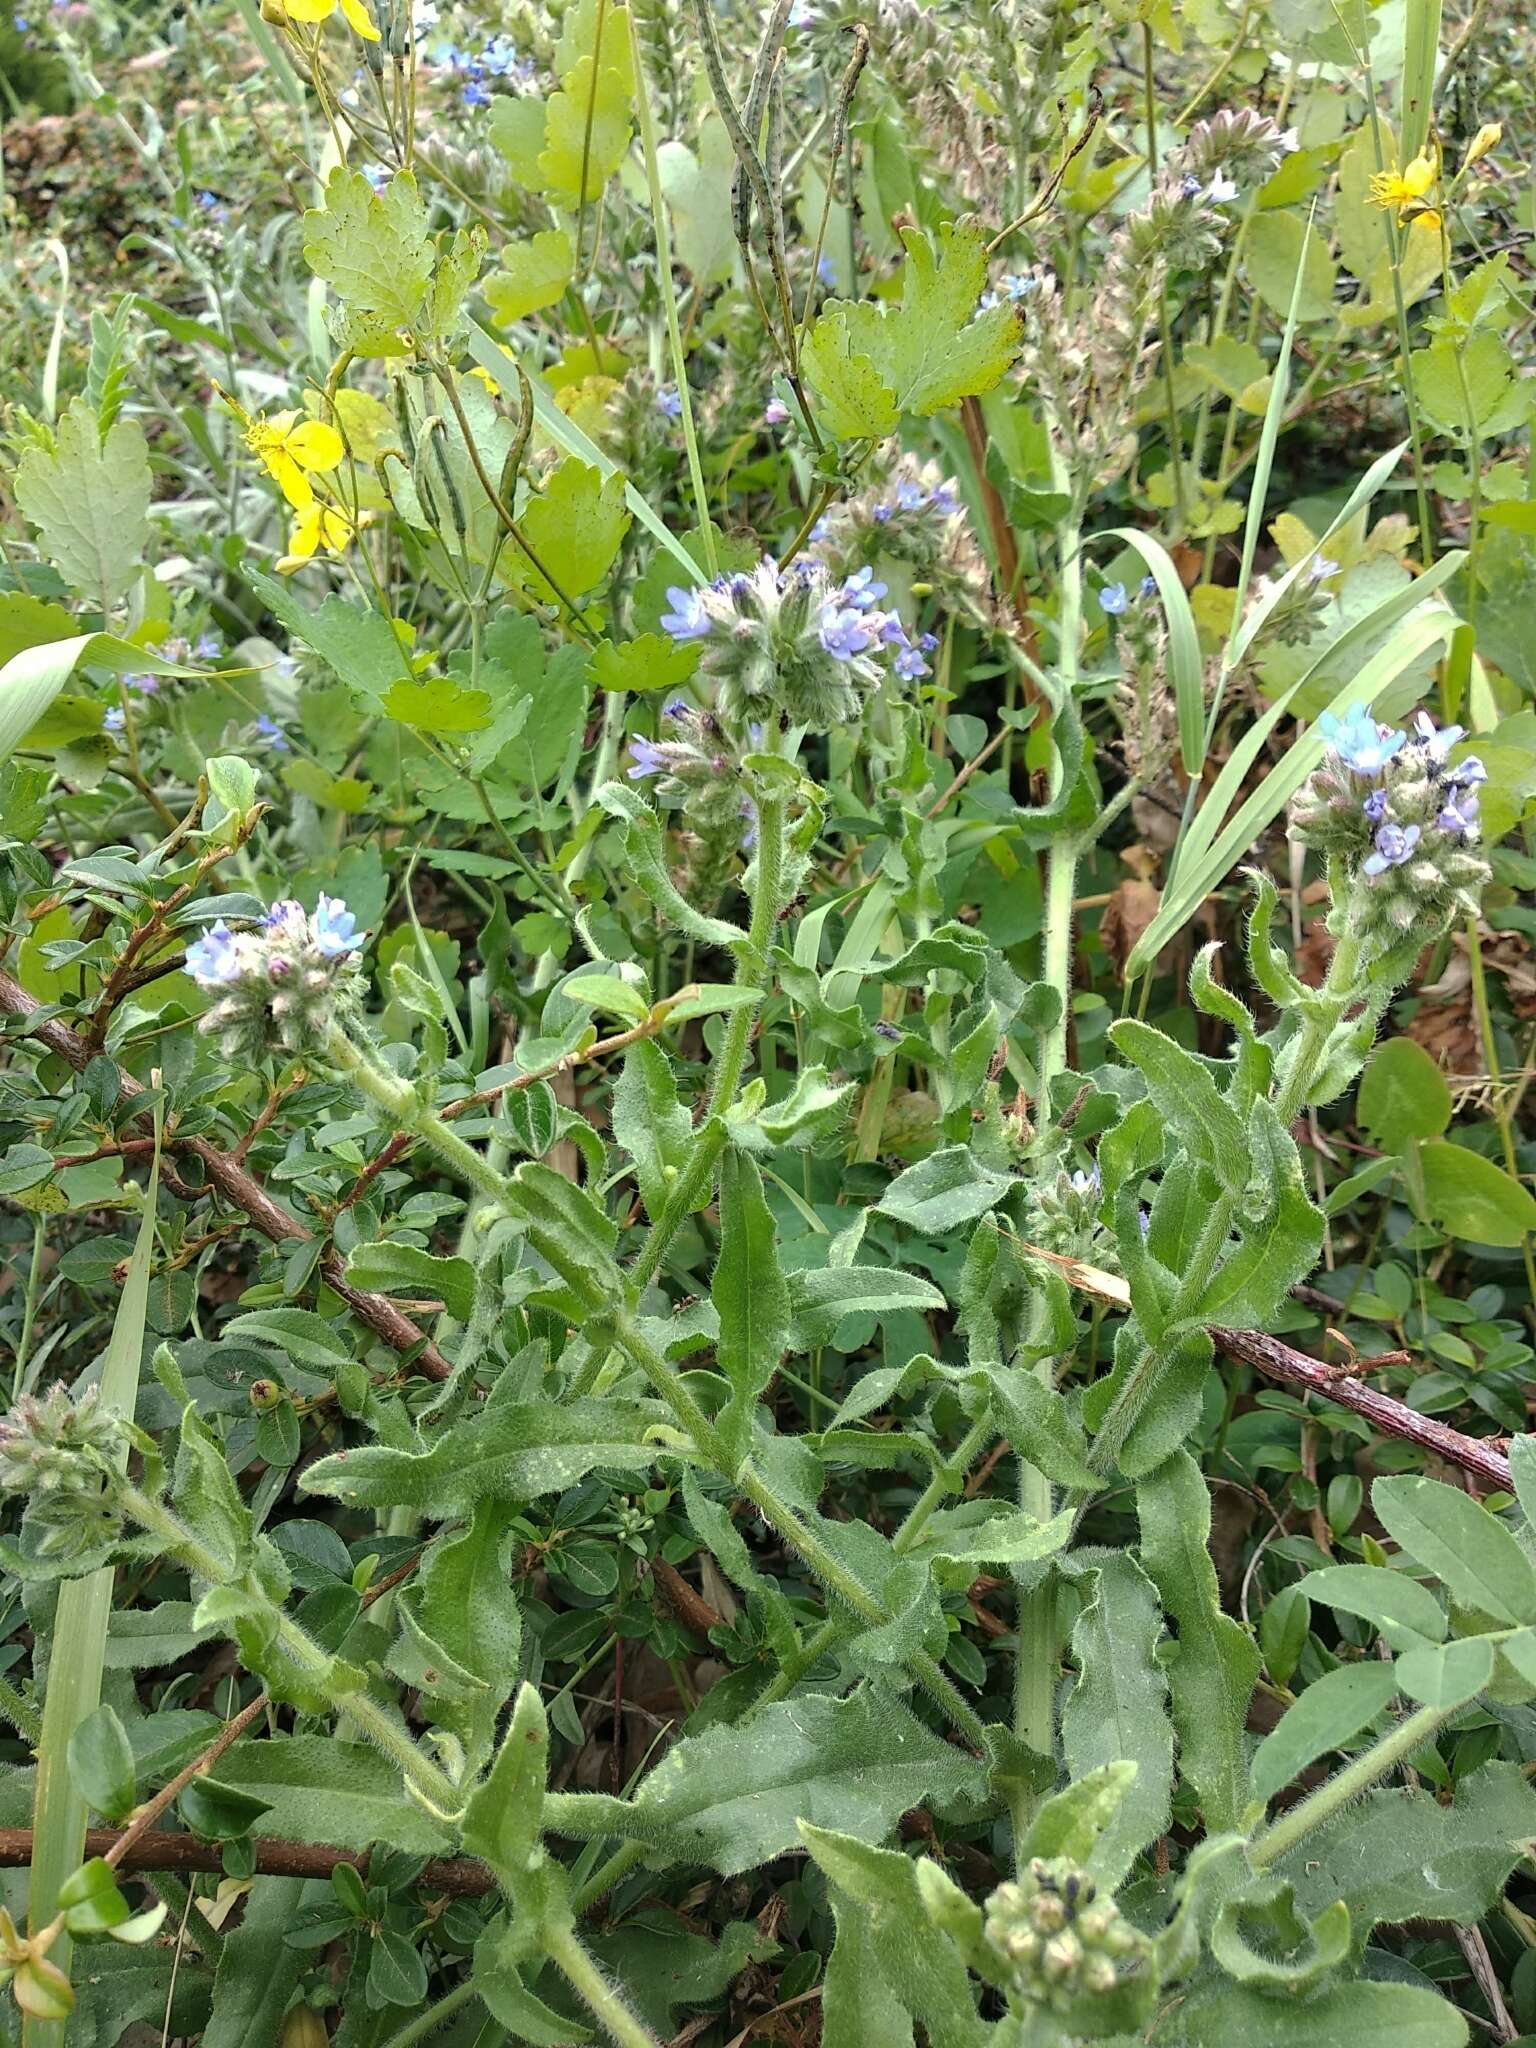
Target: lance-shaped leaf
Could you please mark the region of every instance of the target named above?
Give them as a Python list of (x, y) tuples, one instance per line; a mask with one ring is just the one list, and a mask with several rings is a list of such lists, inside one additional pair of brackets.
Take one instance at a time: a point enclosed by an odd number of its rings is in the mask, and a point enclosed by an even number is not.
[(1393, 1665), (1374, 1658), (1366, 1662), (1342, 1665), (1307, 1686), (1259, 1747), (1253, 1759), (1251, 1778), (1254, 1797), (1267, 1802), (1316, 1760), (1351, 1742), (1373, 1723), (1399, 1688)]
[(736, 1875), (799, 1845), (798, 1823), (803, 1819), (878, 1840), (913, 1806), (929, 1804), (943, 1814), (985, 1796), (985, 1767), (919, 1721), (896, 1701), (868, 1686), (847, 1698), (813, 1695), (764, 1707), (744, 1726), (721, 1726), (678, 1742), (629, 1801), (598, 1794), (551, 1794), (545, 1805), (545, 1825), (551, 1832), (583, 1839), (608, 1835), (642, 1841), (658, 1859), (706, 1864), (723, 1875)]
[(1154, 1106), (1191, 1157), (1208, 1167), (1231, 1194), (1241, 1193), (1250, 1175), (1249, 1150), (1242, 1121), (1219, 1093), (1209, 1067), (1162, 1032), (1133, 1018), (1123, 1018), (1109, 1028), (1117, 1050), (1141, 1070)]
[(658, 1216), (672, 1184), (689, 1157), (692, 1143), (691, 1118), (679, 1099), (676, 1080), (668, 1056), (652, 1040), (642, 1040), (630, 1047), (612, 1097), (611, 1120), (614, 1137), (632, 1161), (644, 1206), (652, 1222)]
[[(934, 1926), (926, 1910), (918, 1865), (908, 1856), (803, 1821), (800, 1831), (806, 1849), (831, 1881), (839, 1937), (826, 1975), (824, 2048), (867, 2048), (876, 2038), (883, 2044), (912, 2039), (909, 2015), (922, 2021), (930, 2039), (951, 2048), (983, 2048), (994, 2032), (978, 2018), (969, 1974), (954, 1940)], [(871, 2031), (870, 1997), (877, 2011), (889, 1999), (897, 2010), (878, 2034)]]
[(1141, 1560), (1177, 1627), (1177, 1650), (1167, 1661), (1182, 1771), (1198, 1792), (1210, 1832), (1237, 1826), (1248, 1798), (1244, 1733), (1248, 1708), (1260, 1667), (1260, 1651), (1245, 1628), (1221, 1610), (1218, 1584), (1208, 1547), (1211, 1522), (1209, 1490), (1196, 1462), (1181, 1450), (1137, 1484), (1136, 1501), (1142, 1536)]
[(1088, 1868), (1104, 1887), (1118, 1885), (1139, 1853), (1167, 1829), (1173, 1772), (1173, 1729), (1168, 1716), (1168, 1686), (1156, 1654), (1164, 1620), (1153, 1586), (1128, 1553), (1084, 1553), (1092, 1592), (1073, 1629), (1072, 1648), (1080, 1673), (1060, 1716), (1067, 1767), (1075, 1779), (1116, 1761), (1138, 1766), (1114, 1815), (1106, 1821), (1088, 1859)]
[(718, 1419), (721, 1434), (732, 1457), (746, 1456), (756, 1403), (776, 1371), (789, 1341), (790, 1297), (779, 1263), (775, 1226), (755, 1163), (735, 1148), (729, 1148), (722, 1163), (720, 1181), (721, 1246), (710, 1293), (720, 1321), (716, 1362), (732, 1386), (732, 1396)]
[(1454, 1600), (1501, 1623), (1529, 1625), (1536, 1621), (1536, 1572), (1510, 1529), (1458, 1488), (1421, 1477), (1378, 1478), (1372, 1489), (1372, 1504), (1386, 1531), (1401, 1548), (1439, 1578)]
[(596, 1468), (641, 1472), (649, 1467), (653, 1454), (644, 1442), (651, 1418), (636, 1404), (611, 1399), (570, 1401), (498, 1399), (495, 1388), (481, 1410), (444, 1431), (428, 1450), (417, 1452), (376, 1444), (339, 1452), (315, 1462), (302, 1476), (304, 1489), (363, 1506), (406, 1506), (435, 1521), (469, 1515), (478, 1501), (489, 1498), (519, 1504), (572, 1485)]

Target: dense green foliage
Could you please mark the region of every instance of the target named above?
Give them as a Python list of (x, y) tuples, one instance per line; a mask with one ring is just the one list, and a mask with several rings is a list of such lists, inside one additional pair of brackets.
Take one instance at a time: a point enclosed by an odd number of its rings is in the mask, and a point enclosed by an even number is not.
[(1437, 2047), (1536, 2030), (1536, 1439), (1528, 1431), (1536, 1150), (1522, 1121), (1536, 1035), (1536, 470), (1531, 457), (1532, 30), (1511, 0), (1108, 0), (498, 2), (25, 0), (0, 38), (7, 109), (0, 611), (0, 1599), (0, 2039), (39, 2048), (818, 2043), (826, 2048)]

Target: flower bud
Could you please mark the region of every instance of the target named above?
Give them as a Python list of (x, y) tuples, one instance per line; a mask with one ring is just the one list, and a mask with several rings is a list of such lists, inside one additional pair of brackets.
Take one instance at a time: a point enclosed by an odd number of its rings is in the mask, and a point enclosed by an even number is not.
[(1502, 125), (1496, 121), (1482, 124), (1470, 145), (1463, 162), (1464, 170), (1498, 147), (1502, 139)]

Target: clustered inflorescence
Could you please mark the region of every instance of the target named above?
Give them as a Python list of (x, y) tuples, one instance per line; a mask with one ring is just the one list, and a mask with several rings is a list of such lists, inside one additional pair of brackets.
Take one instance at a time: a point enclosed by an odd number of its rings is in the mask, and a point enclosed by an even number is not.
[(187, 950), (186, 967), (201, 988), (219, 993), (202, 1019), (202, 1030), (218, 1038), (225, 1057), (255, 1059), (275, 1048), (294, 1053), (320, 1042), (330, 1022), (343, 1020), (358, 1007), (362, 978), (356, 955), (363, 942), (353, 913), (340, 900), (321, 894), (313, 914), (291, 899), (278, 902), (256, 928), (235, 933), (221, 920)]
[(1174, 273), (1198, 274), (1215, 262), (1231, 220), (1224, 210), (1240, 193), (1270, 176), (1298, 140), (1262, 114), (1230, 109), (1193, 127), (1186, 142), (1166, 158), (1144, 206), (1126, 219), (1110, 239), (1096, 288), (1080, 316), (1069, 316), (1056, 277), (1046, 269), (1023, 274), (1032, 284), (1018, 295), (1026, 318), (1022, 368), (1044, 398), (1082, 473), (1107, 484), (1133, 459), (1136, 448), (1135, 401), (1156, 356), (1149, 330), (1163, 290)]
[(1368, 922), (1391, 936), (1431, 935), (1454, 907), (1473, 913), (1491, 872), (1479, 849), (1479, 787), (1487, 778), (1482, 762), (1471, 754), (1452, 764), (1449, 757), (1464, 734), (1459, 725), (1438, 730), (1424, 712), (1415, 713), (1411, 733), (1377, 722), (1364, 707), (1355, 706), (1341, 719), (1325, 713), (1319, 724), (1328, 745), (1324, 760), (1292, 802), (1292, 837), (1338, 861), (1365, 885), (1359, 894)]
[(122, 1419), (102, 1407), (97, 1388), (89, 1388), (76, 1403), (62, 1383), (55, 1383), (43, 1399), (24, 1395), (0, 1424), (0, 1492), (27, 1495), (28, 1518), (40, 1556), (68, 1559), (91, 1553), (115, 1537), (121, 1521), (111, 1497), (111, 1470), (127, 1441)]
[(1017, 1881), (1001, 1885), (988, 1900), (984, 1937), (1006, 1964), (1019, 1995), (1082, 2027), (1085, 2008), (1120, 1991), (1128, 1979), (1145, 1970), (1149, 1957), (1149, 1942), (1123, 1917), (1113, 1899), (1099, 1896), (1094, 1882), (1071, 1860), (1033, 1858)]
[(904, 453), (889, 476), (832, 508), (817, 523), (810, 534), (810, 552), (834, 574), (844, 576), (880, 561), (904, 566), (933, 593), (943, 608), (986, 628), (997, 622), (988, 566), (975, 542), (957, 484), (935, 464)]
[(731, 725), (779, 719), (810, 731), (826, 731), (851, 722), (884, 675), (886, 662), (903, 681), (929, 674), (928, 654), (935, 643), (927, 634), (914, 642), (896, 614), (878, 607), (887, 590), (867, 566), (838, 582), (823, 563), (804, 554), (783, 569), (766, 557), (756, 570), (723, 575), (701, 588), (670, 587), (661, 625), (678, 645), (697, 643), (701, 651), (700, 673), (716, 685), (716, 710)]

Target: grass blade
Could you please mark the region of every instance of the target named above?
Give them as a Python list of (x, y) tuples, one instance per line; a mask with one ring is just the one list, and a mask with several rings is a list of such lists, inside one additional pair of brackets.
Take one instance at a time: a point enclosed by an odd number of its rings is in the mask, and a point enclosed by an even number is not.
[[(102, 1672), (115, 1574), (111, 1566), (61, 1585), (50, 1645), (34, 1801), (32, 1854), (28, 1890), (28, 1931), (34, 1935), (54, 1918), (59, 1888), (82, 1861), (88, 1810), (70, 1778), (66, 1750), (76, 1727), (100, 1702)], [(131, 1418), (137, 1401), (156, 1224), (160, 1130), (157, 1113), (155, 1147), (141, 1220), (100, 1375), (101, 1397), (106, 1406)], [(66, 2023), (28, 2018), (24, 2021), (23, 2048), (63, 2048)], [(50, 1960), (68, 1972), (70, 1938), (61, 1934), (49, 1952)]]
[[(1208, 892), (1250, 848), (1321, 758), (1326, 741), (1315, 725), (1305, 733), (1248, 798), (1209, 849), (1166, 894), (1162, 908), (1135, 946), (1125, 966), (1127, 980), (1145, 970), (1188, 920)], [(1393, 638), (1342, 687), (1328, 709), (1337, 714), (1354, 705), (1369, 706), (1398, 675), (1437, 641), (1448, 641), (1459, 625), (1453, 612), (1437, 610), (1410, 618)]]
[(1199, 776), (1205, 758), (1206, 742), (1202, 663), (1195, 620), (1182, 580), (1169, 554), (1154, 536), (1134, 528), (1113, 528), (1107, 537), (1120, 539), (1140, 554), (1158, 585), (1169, 633), (1169, 671), (1175, 697), (1182, 763), (1189, 777)]

